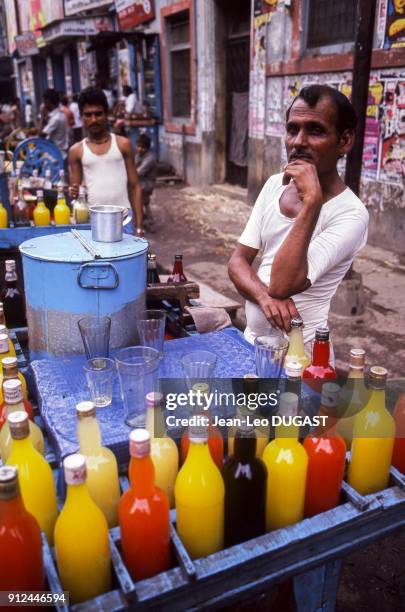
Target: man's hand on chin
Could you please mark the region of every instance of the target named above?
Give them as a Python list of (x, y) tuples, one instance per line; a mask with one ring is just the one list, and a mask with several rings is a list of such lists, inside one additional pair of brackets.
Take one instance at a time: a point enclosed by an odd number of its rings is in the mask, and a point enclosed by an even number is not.
[(283, 330), (287, 333), (289, 333), (291, 329), (291, 321), (294, 317), (298, 317), (300, 316), (294, 302), (291, 298), (283, 299), (276, 299), (268, 296), (263, 296), (258, 299), (258, 303), (264, 314), (271, 325), (276, 329)]

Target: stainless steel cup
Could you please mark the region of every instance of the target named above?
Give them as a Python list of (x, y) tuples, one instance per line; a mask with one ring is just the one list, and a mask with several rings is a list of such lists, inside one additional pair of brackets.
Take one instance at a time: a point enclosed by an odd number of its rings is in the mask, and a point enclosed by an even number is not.
[(127, 210), (123, 207), (117, 206), (96, 205), (89, 208), (91, 217), (90, 220), (93, 240), (99, 242), (115, 242), (123, 240), (123, 220), (126, 215)]

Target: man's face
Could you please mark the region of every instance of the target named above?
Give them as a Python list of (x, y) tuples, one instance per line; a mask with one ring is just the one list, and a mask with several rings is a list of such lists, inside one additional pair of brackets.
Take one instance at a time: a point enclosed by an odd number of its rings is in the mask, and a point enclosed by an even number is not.
[(143, 155), (147, 152), (147, 149), (145, 148), (141, 145), (137, 144), (136, 146), (136, 150), (138, 154), (142, 156)]
[(394, 5), (396, 12), (401, 13), (399, 14), (405, 13), (405, 0), (394, 0)]
[(83, 109), (82, 115), (83, 125), (90, 135), (96, 136), (101, 134), (107, 130), (108, 126), (108, 116), (106, 112), (102, 106), (98, 105), (88, 105), (86, 104)]
[(289, 162), (298, 159), (302, 159), (315, 165), (319, 175), (327, 173), (334, 169), (340, 156), (348, 151), (336, 130), (336, 111), (334, 103), (330, 98), (325, 96), (319, 99), (317, 104), (311, 109), (303, 99), (298, 98), (291, 108), (286, 127), (285, 145)]

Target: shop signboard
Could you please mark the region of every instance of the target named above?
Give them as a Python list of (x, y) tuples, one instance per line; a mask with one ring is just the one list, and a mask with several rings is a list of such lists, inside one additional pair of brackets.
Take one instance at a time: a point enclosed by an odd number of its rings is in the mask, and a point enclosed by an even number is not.
[(15, 41), (17, 50), (20, 56), (23, 57), (35, 55), (39, 53), (37, 42), (37, 38), (34, 32), (30, 31), (27, 31), (15, 37)]
[(7, 32), (8, 46), (8, 50), (11, 55), (16, 49), (15, 37), (18, 33), (16, 16), (14, 0), (4, 0), (4, 6), (6, 18)]
[(66, 37), (76, 37), (96, 35), (102, 32), (109, 32), (114, 31), (114, 25), (111, 17), (101, 16), (103, 17), (89, 17), (82, 19), (66, 19), (57, 23), (52, 24), (43, 30), (43, 37), (46, 42), (51, 42), (58, 39)]
[(101, 8), (113, 4), (113, 0), (64, 0), (64, 11), (66, 16), (70, 16), (87, 10)]
[(115, 0), (115, 5), (118, 16), (118, 18), (120, 29), (124, 31), (136, 28), (139, 25), (155, 18), (155, 13), (154, 0), (140, 0), (136, 1), (132, 0)]

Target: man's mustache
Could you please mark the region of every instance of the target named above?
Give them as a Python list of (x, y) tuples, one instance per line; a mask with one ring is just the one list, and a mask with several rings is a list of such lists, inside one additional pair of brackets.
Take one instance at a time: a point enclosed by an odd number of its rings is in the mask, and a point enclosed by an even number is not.
[(289, 161), (296, 159), (312, 160), (312, 158), (309, 154), (299, 153), (294, 152), (292, 153), (291, 153), (288, 159), (289, 159)]

